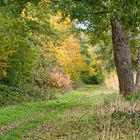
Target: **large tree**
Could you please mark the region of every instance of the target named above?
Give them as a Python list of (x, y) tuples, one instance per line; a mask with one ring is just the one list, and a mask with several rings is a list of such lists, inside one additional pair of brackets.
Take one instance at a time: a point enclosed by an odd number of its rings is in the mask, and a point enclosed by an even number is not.
[(91, 0), (52, 0), (53, 4), (56, 8), (58, 10), (59, 9), (63, 12), (65, 16), (70, 16), (72, 20), (77, 22), (81, 24), (85, 28), (98, 40), (103, 40), (105, 41), (107, 34), (111, 39), (110, 31), (112, 35), (112, 43), (114, 55), (114, 59), (116, 67), (119, 83), (120, 93), (125, 96), (126, 95), (130, 94), (133, 90), (134, 89), (134, 85), (133, 74), (131, 68), (131, 57), (129, 49), (129, 41), (130, 37), (129, 35), (136, 30), (138, 26), (138, 22), (140, 18), (139, 14), (140, 10), (140, 1), (136, 0), (133, 1), (129, 0), (97, 0), (99, 1)]

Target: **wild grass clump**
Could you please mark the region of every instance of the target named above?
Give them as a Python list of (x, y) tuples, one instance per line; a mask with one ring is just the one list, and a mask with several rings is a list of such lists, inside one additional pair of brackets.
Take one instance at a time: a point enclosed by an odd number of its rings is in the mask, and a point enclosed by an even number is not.
[(96, 108), (96, 112), (94, 116), (95, 119), (96, 117), (96, 122), (98, 123), (97, 132), (97, 139), (105, 140), (109, 139), (110, 140), (118, 140), (122, 139), (127, 140), (131, 139), (132, 140), (136, 140), (140, 138), (140, 101), (127, 101), (121, 97), (118, 97), (114, 102), (106, 103), (106, 102)]
[(140, 90), (135, 90), (133, 93), (125, 97), (126, 100), (131, 101), (140, 101)]

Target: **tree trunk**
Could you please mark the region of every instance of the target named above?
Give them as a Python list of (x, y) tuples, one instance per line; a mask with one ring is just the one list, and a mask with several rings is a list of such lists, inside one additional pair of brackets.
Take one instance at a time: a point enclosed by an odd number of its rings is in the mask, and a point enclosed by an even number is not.
[(139, 52), (138, 57), (137, 68), (136, 81), (135, 87), (136, 89), (140, 89), (140, 46), (139, 48)]
[(131, 58), (126, 39), (126, 35), (121, 26), (121, 24), (118, 20), (114, 19), (111, 20), (112, 34), (113, 49), (114, 55), (114, 59), (116, 67), (119, 82), (119, 86), (120, 94), (121, 94), (125, 96), (130, 94), (133, 91), (134, 87), (134, 83), (133, 74), (131, 68)]

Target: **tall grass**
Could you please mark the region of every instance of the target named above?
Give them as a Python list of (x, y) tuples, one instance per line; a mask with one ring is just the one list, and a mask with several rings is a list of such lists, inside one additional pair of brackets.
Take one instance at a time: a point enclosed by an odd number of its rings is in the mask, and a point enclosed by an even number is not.
[(106, 102), (96, 108), (96, 113), (97, 122), (99, 123), (98, 126), (96, 139), (99, 140), (139, 140), (140, 138), (140, 101), (127, 101), (121, 97), (119, 95), (114, 102)]

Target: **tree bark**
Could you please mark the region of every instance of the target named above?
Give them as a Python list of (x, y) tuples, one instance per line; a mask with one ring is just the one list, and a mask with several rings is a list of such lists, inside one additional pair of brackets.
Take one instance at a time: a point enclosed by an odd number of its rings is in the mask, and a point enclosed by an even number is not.
[(140, 89), (140, 46), (139, 48), (138, 60), (137, 65), (137, 71), (136, 78), (135, 89)]
[(134, 83), (133, 74), (131, 68), (131, 58), (126, 39), (126, 35), (122, 28), (121, 24), (118, 20), (114, 19), (111, 20), (112, 34), (113, 49), (114, 55), (114, 59), (116, 67), (118, 79), (119, 81), (119, 86), (120, 94), (124, 95), (124, 96), (128, 95), (133, 91), (134, 87)]

